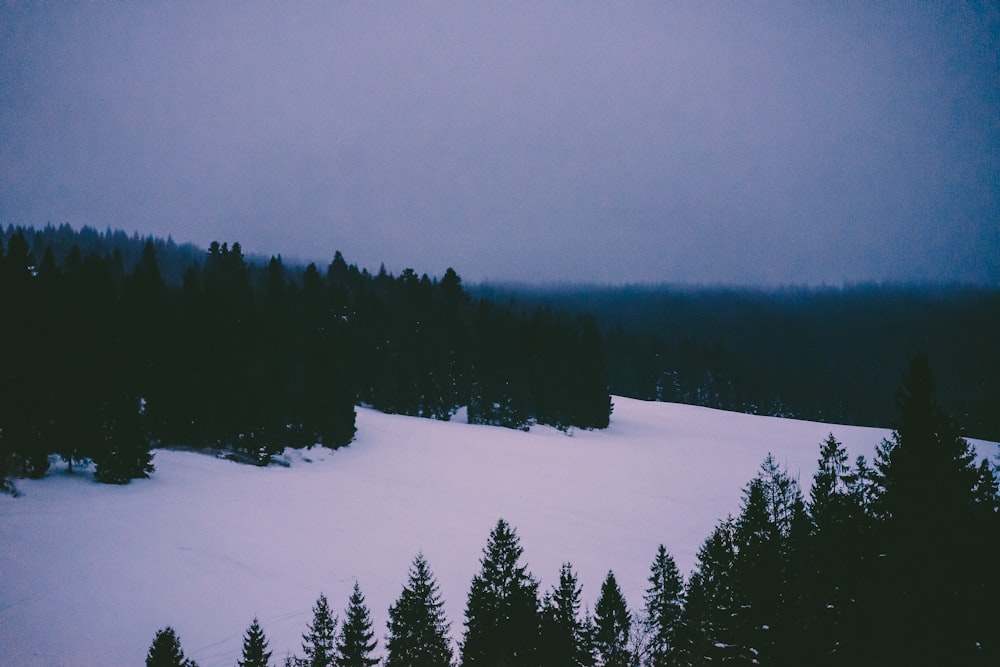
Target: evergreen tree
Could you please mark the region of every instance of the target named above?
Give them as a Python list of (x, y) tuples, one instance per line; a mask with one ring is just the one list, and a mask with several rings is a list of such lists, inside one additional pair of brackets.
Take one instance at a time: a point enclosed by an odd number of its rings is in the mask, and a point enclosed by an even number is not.
[(666, 667), (680, 664), (679, 645), (681, 616), (683, 609), (683, 581), (673, 558), (661, 543), (658, 549), (650, 571), (649, 586), (644, 596), (645, 608), (644, 620), (648, 637), (648, 649), (645, 663), (646, 667)]
[(821, 446), (821, 452), (817, 471), (814, 476), (810, 497), (809, 510), (819, 533), (846, 520), (843, 504), (847, 495), (847, 477), (849, 470), (846, 452), (831, 432)]
[(734, 619), (736, 651), (743, 659), (780, 664), (795, 657), (789, 655), (791, 643), (798, 634), (802, 604), (800, 576), (801, 559), (804, 555), (800, 548), (808, 536), (804, 507), (797, 484), (777, 464), (769, 453), (757, 475), (745, 490), (743, 511), (737, 521), (735, 534), (736, 556), (734, 563), (734, 590), (738, 604)]
[(903, 385), (897, 397), (899, 419), (891, 439), (885, 442), (880, 450), (877, 463), (881, 476), (882, 489), (880, 500), (882, 514), (891, 522), (897, 533), (917, 534), (931, 521), (933, 527), (952, 522), (970, 503), (977, 476), (973, 451), (967, 442), (961, 437), (951, 417), (942, 411), (934, 397), (934, 384), (928, 361), (925, 356), (916, 356), (903, 379)]
[(446, 620), (437, 584), (422, 553), (416, 556), (410, 569), (408, 582), (397, 600), (389, 609), (386, 667), (450, 667), (453, 655), (448, 635), (449, 625)]
[(600, 597), (595, 608), (595, 642), (599, 659), (599, 664), (603, 667), (632, 667), (635, 657), (630, 653), (629, 644), (631, 625), (631, 616), (624, 597), (611, 570), (602, 585)]
[(501, 518), (491, 533), (482, 558), (480, 572), (474, 576), (468, 597), (465, 615), (465, 630), (461, 659), (461, 667), (476, 667), (501, 664), (511, 667), (532, 667), (536, 665), (540, 626), (538, 593), (538, 583), (519, 561), (523, 551), (516, 532)]
[(735, 523), (731, 515), (717, 525), (698, 551), (698, 565), (689, 578), (686, 589), (682, 628), (683, 636), (680, 647), (683, 651), (685, 662), (692, 665), (711, 665), (733, 659), (736, 645), (736, 635), (733, 618), (737, 611), (734, 564), (736, 559), (735, 534)]
[(335, 662), (337, 667), (371, 667), (379, 662), (371, 656), (378, 642), (374, 639), (374, 633), (369, 611), (359, 586), (356, 581), (345, 614), (345, 620), (342, 626), (337, 642), (337, 654)]
[(542, 604), (541, 627), (541, 645), (540, 662), (547, 667), (588, 667), (594, 664), (593, 650), (589, 643), (589, 628), (585, 619), (580, 616), (580, 604), (581, 590), (577, 577), (570, 563), (561, 565), (558, 584), (545, 596)]
[(255, 617), (244, 636), (242, 657), (238, 662), (239, 667), (268, 667), (271, 654), (268, 650), (268, 641), (261, 627), (257, 618)]
[(168, 626), (157, 632), (146, 656), (146, 667), (198, 667), (195, 662), (185, 658), (179, 638), (171, 627)]
[(327, 599), (322, 593), (313, 608), (313, 620), (308, 626), (308, 633), (303, 635), (303, 651), (306, 656), (304, 660), (299, 661), (299, 667), (329, 667), (333, 665), (335, 659), (337, 618), (331, 615)]
[(982, 524), (975, 506), (979, 476), (971, 447), (960, 435), (956, 424), (937, 404), (928, 360), (922, 355), (914, 358), (905, 374), (897, 400), (899, 418), (891, 438), (884, 442), (878, 453), (879, 484), (878, 515), (882, 522), (879, 557), (873, 578), (880, 586), (877, 609), (871, 615), (884, 618), (882, 643), (875, 650), (892, 648), (892, 658), (913, 664), (924, 661), (959, 664), (995, 664), (1000, 658), (1000, 645), (995, 638), (995, 630), (975, 605), (983, 599), (982, 587), (996, 591), (995, 577), (982, 581), (974, 566), (990, 561), (982, 551), (986, 544), (978, 538), (982, 531), (996, 528)]
[(810, 546), (805, 557), (811, 567), (805, 581), (806, 615), (812, 623), (807, 635), (813, 661), (819, 664), (859, 663), (863, 658), (857, 651), (860, 634), (858, 600), (867, 589), (863, 564), (869, 552), (870, 520), (866, 509), (872, 473), (861, 456), (853, 472), (847, 462), (847, 453), (831, 433), (822, 444), (819, 462), (810, 493), (809, 513), (812, 519)]
[(101, 482), (115, 484), (127, 484), (131, 479), (148, 477), (154, 470), (148, 436), (143, 423), (144, 404), (141, 399), (132, 399), (128, 397), (105, 403), (100, 431), (100, 442), (98, 451), (92, 455), (96, 466), (94, 478)]

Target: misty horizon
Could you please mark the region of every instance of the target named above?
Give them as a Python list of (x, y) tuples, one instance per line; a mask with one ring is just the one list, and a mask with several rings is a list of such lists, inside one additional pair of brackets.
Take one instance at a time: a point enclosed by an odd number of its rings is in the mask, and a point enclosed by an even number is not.
[(119, 229), (207, 246), (212, 240), (239, 241), (248, 254), (281, 255), (291, 261), (326, 263), (338, 249), (357, 266), (397, 272), (408, 266), (438, 276), (451, 266), (468, 282), (818, 286), (874, 282), (1000, 285), (1000, 10), (990, 5), (709, 6), (700, 4), (517, 4), (487, 7), (433, 2), (406, 5), (304, 4), (293, 9), (260, 3), (4, 6), (1, 15), (0, 224), (42, 227), (47, 223)]

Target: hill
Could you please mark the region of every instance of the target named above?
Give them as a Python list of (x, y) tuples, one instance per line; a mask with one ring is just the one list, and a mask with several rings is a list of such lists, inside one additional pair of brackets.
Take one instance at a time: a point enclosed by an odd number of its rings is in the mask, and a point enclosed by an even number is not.
[[(461, 413), (449, 423), (358, 409), (358, 439), (345, 449), (286, 450), (286, 466), (251, 467), (187, 451), (157, 450), (155, 476), (121, 487), (108, 487), (55, 466), (43, 479), (20, 482), (22, 498), (0, 497), (0, 518), (4, 545), (0, 583), (0, 664), (25, 665), (140, 664), (156, 630), (168, 624), (177, 629), (188, 655), (204, 667), (236, 664), (243, 630), (257, 614), (279, 662), (299, 648), (316, 597), (323, 591), (341, 614), (356, 579), (367, 596), (381, 645), (388, 607), (400, 592), (412, 557), (422, 549), (439, 581), (454, 639), (461, 638), (465, 599), (490, 528), (502, 516), (519, 530), (529, 567), (547, 589), (556, 581), (560, 564), (570, 559), (580, 573), (585, 604), (593, 608), (603, 576), (612, 568), (631, 606), (638, 607), (657, 544), (664, 543), (686, 575), (694, 567), (696, 550), (720, 517), (738, 510), (742, 489), (769, 451), (807, 488), (825, 435), (832, 431), (853, 456), (869, 456), (888, 431), (749, 415), (616, 397), (610, 428), (598, 431), (533, 427), (529, 432), (461, 423)], [(997, 456), (996, 444), (977, 442), (980, 456)]]

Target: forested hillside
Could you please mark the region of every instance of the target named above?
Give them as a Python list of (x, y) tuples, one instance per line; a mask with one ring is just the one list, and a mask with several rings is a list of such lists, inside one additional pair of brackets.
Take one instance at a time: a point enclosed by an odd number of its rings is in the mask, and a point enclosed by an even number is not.
[[(218, 446), (243, 452), (262, 463), (286, 446), (343, 446), (355, 436), (354, 407), (359, 401), (387, 412), (446, 419), (459, 407), (468, 405), (470, 422), (525, 428), (534, 423), (591, 428), (607, 427), (611, 407), (599, 335), (592, 319), (540, 309), (516, 312), (467, 295), (457, 274), (449, 269), (439, 281), (407, 269), (396, 277), (382, 269), (376, 276), (347, 263), (338, 252), (328, 266), (286, 267), (278, 256), (265, 263), (247, 262), (238, 243), (215, 243), (193, 260), (191, 246), (65, 226), (41, 231), (8, 227), (0, 247), (0, 286), (9, 320), (0, 333), (0, 348), (7, 354), (0, 377), (3, 473), (43, 474), (53, 452), (70, 461), (94, 459), (100, 479), (119, 482), (149, 473), (149, 442)], [(160, 266), (176, 267), (188, 259), (178, 283), (167, 279)]]
[(600, 326), (612, 393), (643, 399), (679, 402), (744, 412), (857, 425), (893, 426), (895, 407), (892, 398), (899, 373), (915, 353), (928, 355), (938, 380), (938, 400), (956, 417), (968, 436), (1000, 440), (1000, 306), (1000, 289), (954, 286), (931, 287), (879, 285), (814, 288), (757, 289), (648, 286), (608, 287), (569, 286), (548, 288), (488, 285), (473, 288), (474, 295), (527, 309), (549, 306), (594, 315)]

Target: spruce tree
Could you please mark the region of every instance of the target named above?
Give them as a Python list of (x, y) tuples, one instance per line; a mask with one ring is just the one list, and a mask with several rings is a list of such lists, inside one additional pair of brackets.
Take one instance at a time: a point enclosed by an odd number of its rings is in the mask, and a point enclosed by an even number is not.
[(299, 667), (329, 667), (333, 665), (335, 659), (337, 618), (331, 615), (327, 599), (322, 593), (313, 608), (313, 620), (308, 626), (308, 633), (303, 635), (303, 652), (306, 656), (304, 660), (298, 661)]
[(751, 481), (745, 493), (744, 507), (737, 521), (735, 534), (737, 550), (734, 573), (735, 591), (738, 603), (734, 618), (736, 632), (736, 650), (743, 659), (750, 660), (755, 656), (764, 654), (769, 660), (773, 653), (770, 647), (781, 598), (781, 538), (771, 520), (768, 510), (764, 482), (758, 477)]
[(734, 565), (736, 558), (735, 535), (735, 522), (731, 516), (718, 523), (697, 553), (698, 565), (689, 578), (686, 589), (680, 647), (683, 652), (685, 663), (693, 665), (716, 664), (732, 660), (735, 654), (736, 636), (733, 619), (737, 609)]
[(356, 581), (345, 614), (345, 619), (337, 643), (337, 655), (335, 661), (336, 667), (371, 667), (379, 661), (371, 656), (378, 642), (374, 638), (370, 613), (365, 603), (365, 599)]
[(847, 462), (847, 452), (831, 433), (822, 444), (818, 468), (814, 476), (808, 509), (811, 517), (811, 537), (807, 557), (811, 567), (806, 582), (806, 614), (812, 623), (807, 636), (814, 661), (828, 664), (841, 661), (858, 662), (863, 658), (855, 652), (861, 631), (859, 627), (858, 598), (865, 594), (863, 563), (868, 551), (869, 519), (866, 509), (871, 473), (863, 457), (859, 457), (856, 467), (852, 470)]
[(631, 667), (634, 659), (630, 651), (629, 642), (631, 627), (631, 616), (624, 597), (615, 579), (613, 572), (609, 571), (602, 586), (600, 597), (595, 608), (595, 642), (600, 663), (604, 667)]
[(849, 469), (847, 462), (847, 453), (831, 432), (822, 444), (820, 457), (817, 471), (814, 475), (810, 498), (809, 511), (817, 527), (817, 532), (822, 532), (845, 521), (843, 504), (847, 491), (847, 477)]
[(801, 575), (805, 543), (808, 538), (808, 524), (798, 486), (777, 464), (769, 453), (756, 477), (748, 484), (744, 497), (744, 506), (736, 525), (735, 537), (736, 553), (734, 564), (734, 591), (738, 604), (734, 618), (736, 634), (736, 652), (745, 659), (780, 664), (788, 658), (791, 642), (801, 635), (802, 607)]
[(446, 620), (437, 584), (422, 553), (416, 556), (410, 569), (408, 581), (396, 602), (389, 609), (386, 667), (450, 667), (453, 655), (448, 635), (449, 625)]
[(144, 424), (144, 404), (141, 399), (126, 396), (105, 402), (102, 412), (98, 449), (92, 457), (96, 465), (94, 477), (100, 482), (114, 484), (128, 484), (132, 479), (148, 477), (154, 470), (153, 454), (150, 450), (150, 440)]
[(242, 656), (238, 663), (239, 667), (268, 667), (271, 654), (268, 650), (268, 641), (261, 627), (257, 618), (255, 617), (246, 632), (244, 636)]
[(474, 576), (469, 592), (465, 615), (465, 630), (461, 659), (461, 667), (476, 667), (501, 664), (511, 667), (530, 667), (536, 665), (540, 626), (538, 593), (538, 583), (519, 561), (523, 551), (516, 532), (501, 518), (491, 533), (482, 558), (480, 572)]
[(872, 637), (877, 650), (893, 646), (891, 657), (915, 664), (921, 661), (958, 664), (990, 664), (1000, 660), (1000, 646), (995, 637), (996, 633), (977, 608), (984, 587), (998, 589), (991, 576), (983, 580), (975, 567), (991, 559), (981, 552), (986, 545), (977, 538), (982, 530), (996, 529), (983, 524), (975, 506), (979, 476), (973, 451), (950, 416), (939, 407), (934, 394), (934, 383), (927, 358), (920, 355), (911, 360), (897, 397), (898, 420), (891, 438), (885, 441), (877, 454), (880, 490), (877, 506), (882, 524), (877, 564), (872, 579), (880, 585), (878, 607), (871, 616), (884, 618), (882, 644)]
[(645, 663), (649, 667), (667, 667), (680, 664), (679, 643), (681, 616), (683, 609), (683, 583), (679, 571), (673, 558), (661, 543), (658, 548), (655, 558), (650, 570), (649, 585), (644, 597), (645, 607), (645, 616), (644, 620), (648, 637), (648, 651)]
[(157, 632), (146, 656), (146, 667), (198, 667), (195, 662), (185, 658), (179, 638), (172, 627), (168, 626)]
[(548, 667), (587, 667), (594, 664), (594, 655), (588, 640), (589, 629), (585, 620), (580, 615), (580, 604), (581, 590), (577, 576), (569, 562), (560, 567), (559, 581), (550, 593), (546, 594), (542, 603), (541, 644), (540, 662)]

